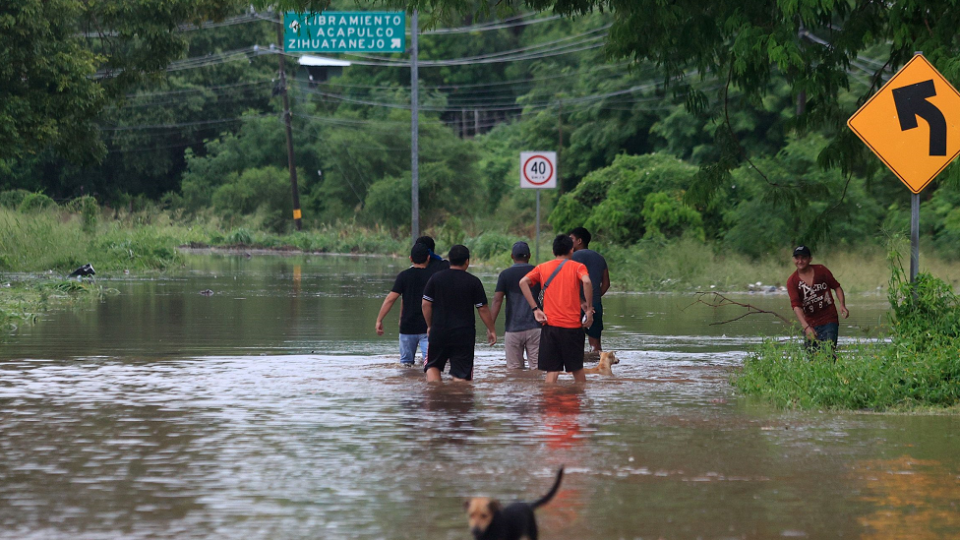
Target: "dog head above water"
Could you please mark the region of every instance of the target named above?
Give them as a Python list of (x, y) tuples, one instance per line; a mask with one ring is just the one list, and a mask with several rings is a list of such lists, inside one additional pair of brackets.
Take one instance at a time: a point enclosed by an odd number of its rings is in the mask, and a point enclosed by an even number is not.
[(619, 360), (613, 351), (607, 352), (600, 352), (600, 363), (602, 364), (606, 363), (608, 365), (612, 365), (619, 364)]
[(466, 500), (464, 505), (468, 518), (469, 528), (474, 537), (479, 538), (489, 527), (496, 513), (500, 512), (501, 506), (499, 502), (493, 499), (486, 497), (476, 497)]
[(598, 374), (608, 376), (612, 376), (613, 374), (611, 366), (620, 362), (613, 351), (608, 352), (601, 352), (600, 355), (599, 362), (596, 367), (584, 368), (584, 372), (588, 374)]

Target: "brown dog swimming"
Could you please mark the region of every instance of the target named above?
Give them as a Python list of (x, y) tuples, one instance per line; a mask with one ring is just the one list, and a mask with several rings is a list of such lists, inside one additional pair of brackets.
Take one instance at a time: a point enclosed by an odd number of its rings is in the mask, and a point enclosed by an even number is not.
[(562, 465), (557, 473), (556, 479), (554, 484), (546, 495), (534, 502), (515, 502), (503, 507), (495, 500), (485, 497), (472, 498), (465, 502), (470, 530), (476, 540), (518, 540), (525, 538), (532, 540), (538, 540), (538, 532), (534, 510), (550, 501), (556, 494), (559, 489), (563, 474)]
[(619, 363), (619, 359), (616, 357), (615, 353), (611, 351), (612, 352), (601, 352), (598, 366), (588, 368), (584, 368), (584, 373), (589, 374), (597, 374), (609, 376), (613, 376), (611, 366)]

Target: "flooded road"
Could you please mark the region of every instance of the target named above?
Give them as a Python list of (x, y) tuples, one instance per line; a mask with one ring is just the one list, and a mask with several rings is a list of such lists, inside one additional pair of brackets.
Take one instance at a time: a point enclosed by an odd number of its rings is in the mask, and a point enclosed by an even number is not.
[[(392, 259), (190, 257), (188, 269), (159, 278), (110, 281), (122, 294), (85, 308), (52, 314), (0, 343), (0, 539), (468, 539), (462, 499), (481, 494), (508, 500), (537, 498), (550, 487), (557, 466), (567, 466), (559, 496), (537, 513), (543, 539), (728, 538), (954, 538), (960, 535), (960, 417), (778, 412), (736, 398), (727, 381), (749, 347), (764, 336), (784, 335), (784, 326), (771, 316), (753, 316), (727, 325), (709, 326), (743, 313), (693, 306), (690, 295), (615, 294), (605, 298), (605, 346), (621, 358), (613, 378), (595, 378), (581, 391), (567, 384), (545, 389), (536, 374), (506, 372), (501, 339), (496, 347), (478, 346), (475, 383), (427, 386), (419, 370), (397, 366), (396, 305), (380, 338), (373, 331), (378, 308), (402, 262)], [(883, 296), (850, 297), (851, 318), (840, 329), (845, 339), (875, 336), (886, 312)], [(742, 295), (737, 299), (790, 316), (786, 295)], [(495, 271), (477, 270), (492, 298)]]

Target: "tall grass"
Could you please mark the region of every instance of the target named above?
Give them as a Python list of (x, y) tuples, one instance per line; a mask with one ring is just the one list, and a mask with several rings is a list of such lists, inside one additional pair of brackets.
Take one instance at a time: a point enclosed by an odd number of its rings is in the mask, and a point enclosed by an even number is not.
[(184, 259), (175, 247), (193, 241), (198, 241), (207, 237), (203, 231), (186, 226), (167, 223), (149, 223), (133, 215), (93, 225), (87, 215), (60, 210), (47, 210), (26, 214), (0, 207), (0, 270), (15, 271), (68, 271), (86, 263), (92, 263), (98, 271), (108, 271), (162, 269), (181, 264)]
[(797, 341), (786, 344), (768, 341), (746, 359), (742, 370), (733, 380), (735, 387), (748, 396), (754, 396), (782, 408), (866, 409), (877, 410), (923, 407), (952, 407), (960, 403), (960, 298), (949, 283), (928, 274), (920, 274), (913, 285), (906, 279), (898, 256), (893, 256), (888, 294), (892, 312), (892, 332), (887, 342), (863, 343), (843, 347), (835, 361), (829, 351), (810, 355)]

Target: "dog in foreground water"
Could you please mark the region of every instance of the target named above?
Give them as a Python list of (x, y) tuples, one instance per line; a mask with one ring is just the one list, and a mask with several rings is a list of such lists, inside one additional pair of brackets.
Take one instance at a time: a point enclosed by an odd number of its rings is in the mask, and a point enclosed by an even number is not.
[(546, 495), (533, 502), (515, 502), (503, 507), (498, 501), (485, 497), (471, 498), (465, 502), (465, 507), (471, 532), (476, 540), (518, 540), (525, 538), (532, 540), (538, 540), (538, 531), (534, 511), (549, 502), (557, 493), (563, 476), (563, 466), (557, 472), (556, 480)]
[(612, 352), (601, 352), (598, 365), (594, 367), (584, 368), (584, 373), (589, 374), (598, 374), (608, 376), (612, 376), (613, 374), (611, 366), (619, 363), (619, 359), (616, 357), (615, 353), (611, 351)]

